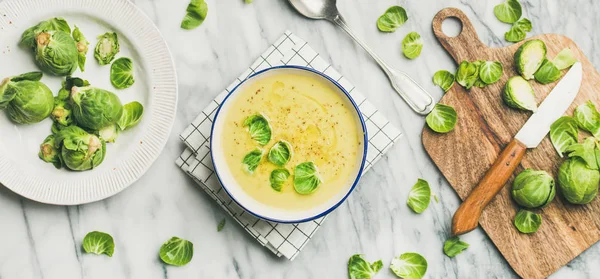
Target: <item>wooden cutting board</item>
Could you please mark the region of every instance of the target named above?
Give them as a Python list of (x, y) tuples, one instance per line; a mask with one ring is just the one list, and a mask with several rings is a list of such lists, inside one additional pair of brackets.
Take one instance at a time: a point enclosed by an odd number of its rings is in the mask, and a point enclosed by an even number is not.
[[(464, 200), (490, 167), (500, 153), (526, 121), (531, 114), (512, 109), (503, 104), (501, 93), (508, 78), (517, 74), (514, 68), (513, 56), (521, 43), (502, 48), (490, 48), (480, 41), (470, 21), (462, 11), (454, 8), (448, 8), (439, 12), (433, 20), (433, 30), (437, 39), (458, 64), (462, 61), (489, 60), (500, 61), (504, 67), (504, 75), (497, 83), (481, 88), (466, 90), (456, 83), (443, 97), (440, 102), (454, 107), (458, 114), (458, 122), (454, 130), (447, 134), (438, 134), (425, 127), (422, 136), (422, 141), (427, 152), (459, 196)], [(539, 211), (543, 217), (543, 224), (535, 234), (520, 234), (512, 224), (518, 207), (509, 194), (514, 176), (484, 211), (480, 220), (480, 224), (513, 269), (523, 278), (544, 278), (566, 264), (600, 239), (600, 197), (587, 205), (580, 206), (568, 204), (560, 195), (547, 207)], [(577, 106), (591, 99), (600, 108), (600, 75), (574, 42), (565, 36), (554, 34), (544, 34), (529, 39), (540, 39), (546, 43), (548, 57), (552, 58), (564, 48), (570, 47), (583, 66), (584, 75), (582, 85), (578, 95), (566, 114), (571, 115)], [(517, 169), (517, 173), (526, 168), (545, 170), (557, 178), (557, 170), (563, 159), (558, 156), (547, 136), (538, 147), (527, 152), (522, 163)], [(441, 30), (442, 21), (449, 17), (455, 17), (462, 22), (462, 31), (457, 37), (448, 37)], [(543, 85), (530, 80), (539, 104), (557, 83)]]

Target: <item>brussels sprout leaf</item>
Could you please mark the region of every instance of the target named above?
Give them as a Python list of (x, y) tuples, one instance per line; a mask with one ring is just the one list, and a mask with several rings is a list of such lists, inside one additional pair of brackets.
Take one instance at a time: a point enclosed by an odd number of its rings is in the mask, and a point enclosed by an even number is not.
[(193, 243), (189, 241), (177, 237), (173, 237), (165, 242), (160, 249), (159, 255), (163, 262), (170, 265), (179, 266), (184, 266), (192, 260), (193, 254)]
[(453, 130), (457, 122), (457, 113), (453, 107), (441, 104), (436, 104), (433, 110), (427, 115), (426, 120), (427, 125), (434, 131), (440, 133), (447, 133)]
[(111, 66), (110, 73), (110, 78), (111, 82), (115, 88), (120, 89), (124, 89), (128, 88), (133, 85), (135, 81), (133, 75), (133, 63), (131, 59), (125, 57), (121, 57), (114, 61)]
[(563, 154), (567, 149), (570, 145), (577, 143), (578, 137), (578, 131), (577, 124), (576, 120), (572, 118), (567, 116), (563, 116), (557, 120), (551, 125), (549, 135), (550, 133), (550, 138), (553, 145), (560, 157), (563, 157)]
[(547, 84), (553, 82), (557, 80), (561, 77), (561, 73), (559, 69), (550, 61), (546, 59), (545, 59), (540, 67), (536, 72), (534, 75), (535, 80), (543, 84)]
[(12, 82), (17, 82), (25, 80), (34, 81), (40, 81), (43, 76), (43, 73), (41, 72), (29, 72), (10, 78), (11, 83)]
[(590, 137), (585, 139), (583, 143), (576, 143), (569, 146), (565, 149), (565, 153), (568, 153), (568, 157), (578, 157), (582, 159), (586, 163), (588, 168), (598, 170), (599, 168), (596, 151), (597, 149), (596, 144), (596, 140)]
[(97, 231), (94, 231), (89, 233), (84, 237), (82, 246), (86, 253), (93, 253), (98, 255), (105, 254), (110, 257), (113, 255), (115, 246), (114, 241), (112, 236), (106, 233)]
[(245, 3), (248, 4), (253, 3), (254, 0), (245, 0)]
[(356, 254), (351, 256), (348, 262), (348, 273), (350, 279), (371, 279), (374, 275), (378, 273), (383, 266), (383, 261), (379, 260), (371, 264), (364, 259), (364, 255)]
[(451, 88), (454, 83), (454, 75), (448, 71), (444, 70), (440, 70), (435, 73), (433, 77), (433, 82), (434, 84), (439, 86), (446, 92)]
[(505, 33), (505, 40), (511, 42), (519, 42), (525, 39), (526, 37), (526, 33), (531, 31), (532, 29), (532, 25), (531, 23), (528, 19), (524, 18), (517, 22), (512, 25), (508, 32)]
[(224, 227), (226, 223), (226, 219), (222, 219), (219, 223), (217, 227), (217, 231), (220, 232)]
[(503, 68), (501, 63), (496, 61), (485, 61), (480, 65), (479, 70), (479, 78), (486, 84), (490, 84), (494, 83), (499, 80), (503, 73)]
[(305, 162), (296, 166), (294, 170), (294, 177), (293, 182), (295, 191), (302, 195), (307, 195), (313, 193), (318, 187), (322, 183), (322, 179), (319, 175), (318, 170), (316, 166), (313, 162)]
[(402, 50), (405, 56), (410, 59), (414, 59), (418, 57), (420, 54), (422, 50), (423, 46), (423, 42), (420, 35), (416, 32), (409, 32), (405, 37), (402, 42)]
[(457, 83), (458, 83), (466, 89), (470, 89), (475, 83), (479, 77), (479, 69), (477, 64), (466, 61), (462, 61), (459, 66), (456, 73), (455, 78)]
[(104, 34), (99, 36), (98, 37), (98, 42), (95, 47), (94, 56), (100, 65), (107, 65), (112, 62), (116, 55), (120, 50), (120, 46), (118, 36), (115, 32), (108, 32)]
[(413, 253), (412, 252), (401, 254), (401, 255), (392, 259), (390, 266), (390, 268), (398, 277), (403, 278), (418, 279), (423, 278), (427, 270), (428, 265), (426, 259), (418, 253)]
[(58, 169), (60, 169), (62, 165), (62, 159), (60, 153), (60, 149), (55, 147), (55, 135), (49, 135), (43, 142), (40, 146), (40, 150), (38, 154), (39, 158), (45, 162), (51, 163)]
[(400, 6), (393, 6), (388, 8), (384, 14), (378, 18), (377, 22), (377, 26), (380, 31), (385, 32), (393, 32), (407, 21), (408, 17), (406, 12), (404, 8)]
[(120, 118), (117, 123), (120, 130), (125, 130), (130, 128), (138, 124), (141, 120), (144, 112), (144, 108), (142, 104), (136, 101), (123, 105), (123, 112)]
[(270, 162), (278, 166), (282, 166), (286, 164), (291, 158), (292, 154), (292, 149), (290, 144), (286, 141), (281, 140), (276, 143), (271, 148), (268, 154), (268, 158)]
[(289, 171), (285, 169), (276, 169), (271, 172), (270, 179), (270, 184), (272, 189), (278, 192), (281, 192), (283, 184), (287, 181), (290, 175)]
[(458, 236), (454, 236), (445, 241), (443, 249), (444, 253), (445, 254), (449, 257), (454, 257), (462, 252), (469, 247), (469, 244), (460, 240)]
[(245, 171), (250, 174), (253, 174), (262, 159), (263, 153), (264, 152), (260, 149), (257, 148), (253, 150), (246, 154), (242, 160), (242, 166)]
[(552, 61), (558, 70), (562, 70), (567, 68), (573, 65), (577, 60), (574, 55), (571, 49), (570, 48), (566, 48), (562, 50), (561, 50), (558, 54)]
[(522, 14), (522, 8), (518, 0), (508, 0), (494, 7), (494, 15), (501, 21), (507, 23), (514, 23), (521, 18)]
[(422, 213), (428, 206), (430, 202), (431, 195), (431, 191), (428, 182), (422, 179), (418, 179), (417, 183), (413, 186), (408, 196), (407, 204), (414, 212), (418, 213)]
[(517, 229), (522, 233), (533, 233), (537, 231), (540, 226), (542, 222), (542, 218), (540, 214), (537, 214), (527, 210), (521, 209), (516, 215), (514, 219), (514, 224)]
[(271, 139), (271, 134), (272, 134), (270, 125), (265, 117), (259, 114), (255, 114), (247, 118), (246, 119), (243, 124), (244, 127), (248, 127), (249, 133), (250, 131), (251, 136), (256, 142), (262, 146), (266, 145)]
[(81, 71), (83, 72), (85, 71), (86, 55), (88, 51), (89, 42), (88, 42), (83, 34), (77, 25), (75, 25), (75, 27), (72, 33), (72, 36), (76, 43), (76, 45), (78, 52), (78, 64)]
[(596, 109), (595, 105), (590, 101), (577, 107), (574, 112), (574, 117), (577, 122), (578, 126), (582, 129), (589, 132), (598, 139), (600, 139), (600, 114)]
[(186, 9), (186, 14), (181, 24), (182, 29), (190, 30), (195, 28), (201, 25), (205, 19), (207, 15), (208, 10), (208, 6), (205, 0), (191, 0), (191, 1)]

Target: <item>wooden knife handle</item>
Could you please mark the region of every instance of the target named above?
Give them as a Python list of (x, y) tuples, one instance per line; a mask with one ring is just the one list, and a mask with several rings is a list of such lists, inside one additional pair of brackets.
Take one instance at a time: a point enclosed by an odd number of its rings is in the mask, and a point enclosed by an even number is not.
[(480, 182), (472, 191), (454, 214), (452, 222), (452, 235), (460, 235), (474, 230), (478, 224), (480, 216), (483, 210), (502, 188), (511, 176), (521, 161), (527, 149), (527, 147), (517, 139), (513, 139), (499, 156)]

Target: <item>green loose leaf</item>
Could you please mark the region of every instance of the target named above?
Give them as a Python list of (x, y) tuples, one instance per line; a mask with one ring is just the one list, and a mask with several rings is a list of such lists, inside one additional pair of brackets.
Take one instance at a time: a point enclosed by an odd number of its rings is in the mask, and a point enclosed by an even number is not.
[(454, 108), (450, 106), (441, 104), (436, 104), (433, 110), (427, 115), (426, 120), (427, 125), (434, 131), (440, 133), (447, 133), (453, 130), (457, 122), (457, 114)]
[(457, 84), (458, 83), (466, 89), (470, 89), (476, 82), (479, 78), (479, 69), (477, 64), (466, 61), (462, 61), (459, 66), (455, 76)]
[(501, 21), (507, 23), (514, 23), (521, 18), (522, 14), (522, 8), (518, 0), (508, 0), (494, 7), (494, 15)]
[(522, 233), (528, 234), (529, 233), (533, 233), (538, 230), (542, 223), (542, 218), (540, 214), (537, 214), (527, 210), (521, 209), (516, 215), (514, 219), (514, 224), (517, 229)]
[(106, 233), (97, 231), (94, 231), (89, 233), (84, 237), (82, 246), (86, 253), (91, 253), (99, 255), (104, 254), (110, 257), (113, 255), (115, 246), (114, 241), (112, 236)]
[(446, 92), (451, 88), (454, 83), (454, 75), (448, 71), (444, 70), (440, 70), (435, 73), (433, 77), (433, 82), (434, 84), (439, 86)]
[(191, 0), (186, 10), (186, 14), (183, 19), (181, 25), (182, 29), (190, 30), (195, 28), (201, 25), (205, 19), (207, 15), (208, 11), (208, 7), (207, 3), (203, 0)]
[(443, 249), (445, 255), (452, 258), (461, 253), (470, 246), (469, 245), (469, 244), (460, 240), (459, 236), (454, 236), (445, 241)]
[(414, 59), (418, 57), (420, 54), (422, 50), (423, 46), (423, 42), (420, 35), (416, 32), (409, 32), (405, 37), (402, 42), (402, 50), (405, 56), (410, 59)]
[(351, 256), (348, 262), (348, 273), (350, 279), (370, 279), (384, 266), (381, 260), (376, 261), (371, 264), (364, 259), (364, 255), (356, 254)]
[(418, 279), (423, 278), (427, 270), (428, 265), (426, 259), (418, 253), (408, 252), (401, 255), (392, 259), (390, 266), (390, 268), (394, 273), (397, 276), (404, 279)]
[(598, 160), (596, 152), (598, 150), (597, 147), (596, 140), (591, 137), (585, 139), (583, 143), (575, 143), (569, 146), (565, 149), (565, 153), (567, 153), (570, 158), (574, 157), (578, 157), (582, 159), (586, 163), (588, 168), (596, 170), (599, 170)]
[(551, 125), (549, 135), (550, 133), (550, 138), (553, 145), (560, 157), (563, 157), (563, 153), (567, 150), (567, 148), (573, 144), (577, 143), (578, 137), (578, 132), (577, 121), (571, 117), (563, 116), (557, 120)]
[(567, 47), (559, 52), (558, 54), (552, 61), (558, 70), (562, 70), (571, 67), (575, 62), (576, 64), (577, 60), (574, 55), (574, 54), (571, 49)]
[(283, 184), (287, 181), (290, 175), (290, 172), (286, 169), (276, 169), (271, 172), (270, 179), (270, 184), (272, 189), (278, 192), (281, 192)]
[(51, 163), (58, 169), (60, 169), (62, 165), (62, 160), (61, 155), (59, 149), (55, 147), (55, 135), (49, 135), (43, 142), (40, 146), (40, 150), (38, 154), (39, 158), (45, 162)]
[(428, 206), (430, 202), (431, 195), (431, 191), (428, 182), (422, 179), (418, 179), (417, 183), (413, 186), (408, 196), (407, 204), (414, 212), (418, 213), (422, 213)]
[(535, 80), (543, 84), (547, 84), (556, 81), (561, 77), (561, 73), (559, 69), (550, 61), (546, 59), (545, 59), (542, 64), (538, 70), (534, 75)]
[(244, 121), (243, 126), (248, 128), (252, 138), (259, 144), (262, 146), (266, 145), (271, 139), (272, 131), (271, 133), (271, 128), (267, 119), (263, 115), (259, 114), (254, 115), (250, 116)]
[(100, 65), (107, 65), (111, 63), (117, 54), (120, 50), (120, 46), (117, 33), (113, 32), (108, 32), (104, 34), (99, 36), (98, 37), (98, 42), (95, 47), (94, 56)]
[(525, 39), (526, 37), (526, 33), (531, 31), (532, 30), (532, 26), (531, 21), (525, 18), (523, 18), (517, 22), (512, 25), (508, 32), (505, 33), (505, 40), (511, 42), (519, 42)]
[(179, 266), (184, 266), (192, 260), (194, 250), (193, 249), (193, 243), (187, 240), (182, 239), (177, 237), (173, 237), (165, 242), (160, 249), (159, 255), (163, 262), (170, 265)]
[(574, 112), (574, 117), (577, 122), (578, 126), (582, 129), (589, 132), (598, 139), (600, 139), (600, 113), (596, 109), (595, 105), (590, 101), (577, 107)]
[(302, 195), (307, 195), (312, 193), (317, 190), (318, 186), (323, 182), (320, 176), (316, 165), (312, 162), (305, 162), (296, 166), (294, 170), (294, 177), (293, 182), (295, 191)]
[(78, 52), (78, 64), (81, 71), (83, 72), (85, 71), (86, 55), (88, 51), (89, 42), (88, 42), (83, 34), (77, 25), (75, 25), (75, 27), (72, 33), (72, 36), (76, 43), (76, 45)]
[(497, 82), (501, 77), (503, 73), (503, 68), (501, 63), (497, 61), (485, 61), (480, 65), (479, 70), (479, 78), (486, 84), (491, 84)]
[(131, 87), (135, 81), (133, 75), (133, 63), (131, 59), (125, 57), (121, 57), (114, 61), (111, 66), (110, 73), (110, 80), (114, 87), (118, 89), (125, 89)]
[(398, 28), (404, 24), (408, 19), (407, 13), (403, 7), (399, 6), (393, 6), (388, 8), (384, 14), (378, 18), (377, 22), (377, 26), (380, 31), (385, 32), (394, 32)]
[(123, 112), (121, 116), (117, 122), (117, 124), (120, 130), (125, 130), (135, 126), (141, 121), (144, 112), (144, 108), (142, 104), (136, 101), (123, 105)]
[(226, 219), (224, 219), (226, 218), (222, 219), (219, 223), (217, 227), (217, 231), (220, 232), (224, 227), (226, 223)]
[(271, 148), (268, 154), (268, 160), (272, 163), (280, 167), (285, 165), (291, 159), (292, 155), (292, 149), (291, 144), (286, 141), (282, 140), (274, 144)]
[(256, 148), (248, 153), (249, 154), (246, 154), (242, 161), (242, 166), (245, 171), (250, 174), (253, 174), (262, 159), (263, 153), (264, 152), (260, 149)]
[(534, 92), (532, 87), (527, 80), (520, 76), (514, 76), (509, 79), (506, 84), (502, 96), (505, 103), (510, 107), (523, 110), (533, 111), (533, 112), (537, 111), (537, 104), (535, 98)]

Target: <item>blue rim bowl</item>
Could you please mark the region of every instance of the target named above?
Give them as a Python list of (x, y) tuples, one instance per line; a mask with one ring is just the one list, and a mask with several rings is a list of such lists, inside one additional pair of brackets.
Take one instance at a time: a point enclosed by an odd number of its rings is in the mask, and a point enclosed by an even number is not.
[[(346, 90), (336, 81), (330, 77), (309, 67), (285, 65), (287, 66), (278, 66), (265, 69), (255, 73), (244, 80), (233, 89), (229, 93), (223, 100), (216, 112), (214, 120), (212, 124), (210, 141), (211, 157), (218, 180), (229, 197), (247, 212), (261, 219), (279, 223), (298, 223), (310, 221), (325, 216), (334, 210), (344, 202), (353, 191), (361, 178), (366, 160), (368, 144), (368, 137), (365, 122), (361, 113), (357, 105)], [(237, 93), (238, 88), (268, 72), (282, 70), (291, 70), (305, 71), (323, 78), (331, 83), (345, 95), (347, 99), (353, 106), (355, 114), (359, 120), (364, 136), (362, 144), (363, 154), (357, 174), (350, 188), (345, 195), (331, 206), (325, 209), (315, 213), (311, 213), (306, 216), (297, 216), (290, 218), (273, 217), (268, 215), (282, 215), (282, 213), (277, 214), (277, 210), (286, 211), (280, 209), (264, 205), (268, 210), (262, 210), (266, 212), (256, 212), (252, 209), (233, 193), (231, 186), (224, 182), (225, 179), (219, 169), (221, 166), (216, 163), (214, 143), (215, 128), (222, 110), (230, 98)], [(293, 215), (302, 215), (301, 211), (293, 213)], [(222, 164), (224, 168), (227, 168), (226, 164)], [(245, 191), (241, 188), (239, 191)]]

